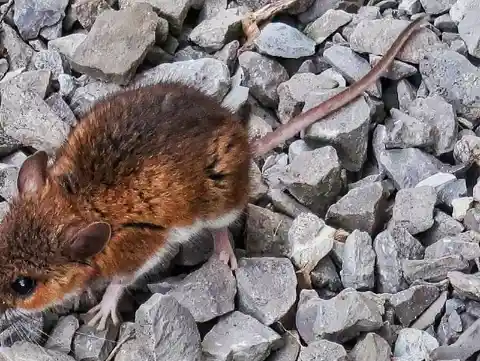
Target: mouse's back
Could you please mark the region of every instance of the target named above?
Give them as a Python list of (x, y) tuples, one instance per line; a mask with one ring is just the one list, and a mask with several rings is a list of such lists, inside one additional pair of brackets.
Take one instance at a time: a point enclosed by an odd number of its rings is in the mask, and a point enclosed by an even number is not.
[(164, 84), (131, 90), (108, 97), (96, 104), (79, 122), (64, 145), (59, 149), (51, 174), (63, 187), (67, 193), (90, 200), (107, 213), (115, 213), (117, 218), (123, 214), (130, 219), (132, 214), (144, 217), (163, 217), (165, 223), (174, 222), (191, 222), (192, 215), (209, 218), (215, 213), (220, 215), (231, 208), (243, 207), (248, 195), (248, 177), (249, 153), (248, 132), (245, 124), (211, 98), (190, 87), (178, 84)]

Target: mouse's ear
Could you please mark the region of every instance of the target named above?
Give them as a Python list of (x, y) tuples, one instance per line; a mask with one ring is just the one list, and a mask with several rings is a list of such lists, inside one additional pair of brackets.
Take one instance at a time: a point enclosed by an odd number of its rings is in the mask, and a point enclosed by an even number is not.
[(103, 250), (111, 236), (111, 226), (105, 222), (94, 222), (77, 232), (69, 242), (67, 246), (66, 253), (70, 259), (78, 261), (87, 259), (97, 254)]
[(32, 193), (37, 192), (42, 189), (45, 183), (47, 172), (48, 156), (45, 151), (37, 151), (26, 159), (21, 166), (19, 172), (17, 179), (17, 189), (19, 194), (21, 195), (27, 192)]

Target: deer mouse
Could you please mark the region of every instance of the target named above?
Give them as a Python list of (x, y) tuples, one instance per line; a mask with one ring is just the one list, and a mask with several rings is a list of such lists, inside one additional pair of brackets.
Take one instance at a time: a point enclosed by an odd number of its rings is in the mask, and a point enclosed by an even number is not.
[(0, 305), (2, 309), (17, 309), (26, 312), (42, 311), (80, 294), (96, 279), (110, 280), (101, 302), (89, 311), (92, 317), (89, 324), (103, 330), (109, 318), (118, 323), (117, 305), (124, 289), (159, 263), (172, 243), (188, 241), (191, 236), (203, 229), (209, 229), (214, 237), (215, 251), (221, 260), (236, 269), (236, 261), (229, 239), (227, 228), (243, 211), (248, 201), (249, 185), (249, 167), (252, 157), (263, 155), (311, 124), (332, 113), (359, 96), (382, 75), (419, 25), (421, 18), (409, 23), (382, 59), (364, 78), (322, 104), (298, 116), (263, 138), (249, 144), (247, 125), (210, 97), (191, 87), (175, 83), (161, 84), (129, 90), (112, 95), (99, 102), (82, 118), (56, 153), (52, 164), (48, 164), (48, 155), (43, 151), (38, 151), (26, 159), (20, 168), (17, 181), (17, 192), (0, 226)]

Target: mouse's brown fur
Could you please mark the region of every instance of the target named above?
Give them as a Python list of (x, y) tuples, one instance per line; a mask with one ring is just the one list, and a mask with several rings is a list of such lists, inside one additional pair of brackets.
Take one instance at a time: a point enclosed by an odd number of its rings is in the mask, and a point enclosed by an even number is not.
[[(169, 230), (175, 227), (189, 226), (195, 219), (214, 219), (246, 203), (248, 198), (248, 169), (250, 157), (247, 128), (243, 123), (209, 97), (189, 87), (173, 84), (162, 84), (128, 91), (100, 102), (83, 118), (57, 153), (53, 165), (49, 167), (45, 181), (37, 191), (23, 194), (12, 203), (10, 210), (3, 222), (0, 234), (0, 247), (4, 249), (0, 254), (0, 294), (8, 306), (26, 309), (40, 309), (83, 287), (96, 271), (105, 278), (135, 271), (164, 245)], [(95, 221), (109, 222), (113, 235), (103, 251), (88, 259), (66, 259), (64, 251), (70, 246), (72, 235)], [(15, 297), (9, 285), (20, 275), (29, 275), (40, 281), (37, 290), (28, 298)]]

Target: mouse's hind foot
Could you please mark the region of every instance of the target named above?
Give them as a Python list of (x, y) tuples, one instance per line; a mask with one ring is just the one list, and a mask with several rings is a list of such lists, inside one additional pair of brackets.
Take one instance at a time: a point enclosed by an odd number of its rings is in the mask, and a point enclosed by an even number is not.
[(214, 242), (214, 251), (222, 262), (228, 265), (229, 263), (231, 269), (234, 270), (238, 267), (237, 260), (230, 242), (230, 238), (228, 229), (229, 228), (225, 227), (223, 228), (211, 230), (213, 236)]
[(120, 322), (119, 315), (117, 309), (119, 301), (123, 293), (126, 286), (114, 280), (108, 286), (106, 290), (100, 303), (95, 306), (88, 311), (87, 314), (93, 316), (91, 320), (88, 323), (89, 326), (96, 327), (99, 332), (105, 329), (110, 318), (114, 325), (118, 325)]

